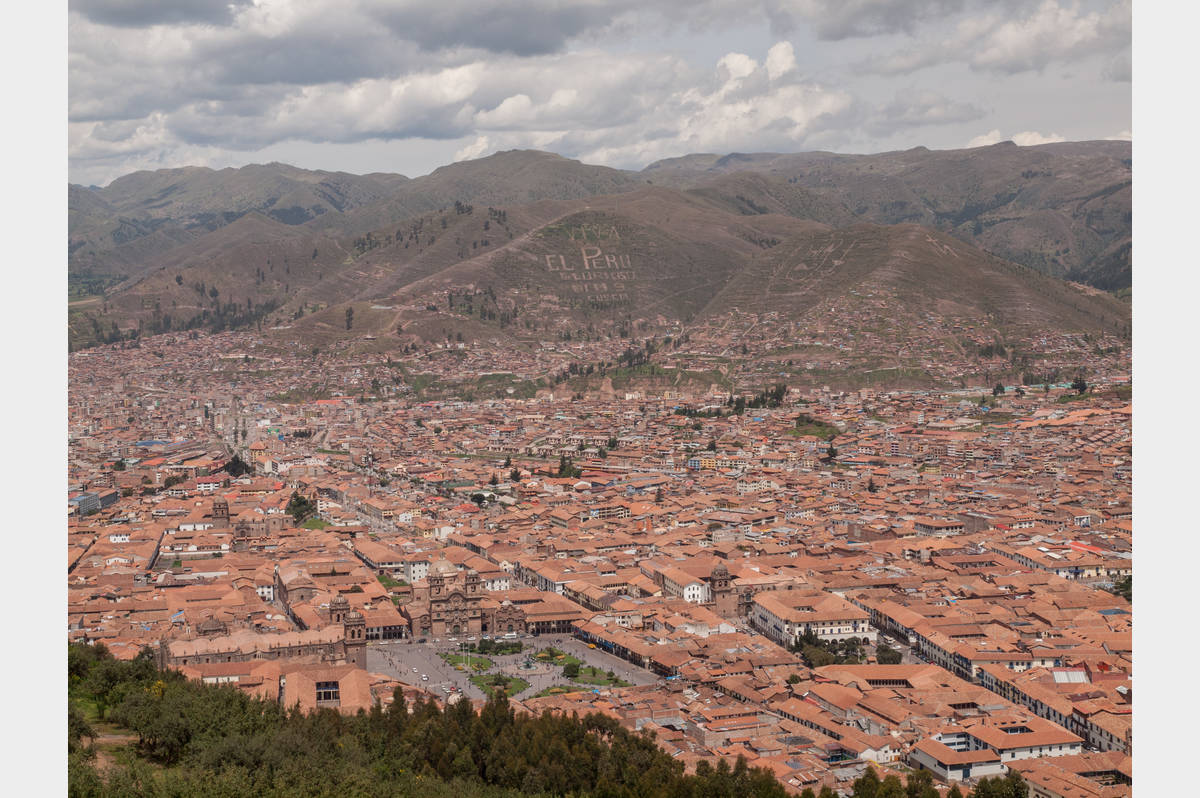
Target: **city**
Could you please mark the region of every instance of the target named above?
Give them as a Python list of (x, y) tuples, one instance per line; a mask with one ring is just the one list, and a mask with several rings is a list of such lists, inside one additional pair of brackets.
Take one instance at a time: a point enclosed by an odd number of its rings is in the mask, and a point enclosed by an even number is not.
[[(331, 397), (292, 402), (287, 390), (312, 363), (254, 354), (270, 347), (250, 333), (156, 338), (75, 353), (70, 367), (69, 636), (130, 660), (149, 647), (157, 662), (208, 684), (234, 684), (251, 695), (353, 713), (401, 693), (444, 701), (482, 701), (497, 688), (526, 711), (601, 712), (636, 730), (650, 729), (659, 747), (690, 767), (739, 755), (793, 789), (846, 788), (871, 765), (881, 774), (925, 768), (947, 784), (1016, 771), (1054, 795), (1126, 796), (1131, 786), (1131, 448), (1128, 361), (1112, 356), (1092, 361), (1093, 385), (1002, 386), (948, 391), (789, 389), (734, 393), (715, 385), (702, 395), (629, 391), (622, 397), (544, 390), (531, 399), (416, 401), (404, 379), (380, 383), (388, 362), (355, 357), (325, 373), (342, 376)], [(301, 678), (341, 686), (335, 693), (301, 692)]]

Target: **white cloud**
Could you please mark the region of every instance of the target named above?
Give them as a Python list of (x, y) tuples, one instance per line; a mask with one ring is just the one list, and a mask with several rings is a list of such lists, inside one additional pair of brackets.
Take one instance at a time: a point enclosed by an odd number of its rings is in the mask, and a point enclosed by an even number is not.
[(1066, 141), (1065, 137), (1055, 133), (1051, 133), (1047, 135), (1042, 134), (1036, 131), (1024, 131), (1014, 134), (1010, 139), (1019, 146), (1033, 146)]
[(498, 148), (493, 147), (488, 136), (479, 136), (470, 144), (462, 148), (455, 152), (454, 159), (456, 161), (470, 160), (482, 157), (496, 151)]
[[(983, 118), (980, 109), (963, 97), (984, 97), (994, 81), (1059, 60), (1098, 57), (1078, 81), (1128, 80), (1128, 1), (1094, 0), (1086, 7), (1064, 0), (730, 0), (666, 0), (649, 8), (631, 0), (503, 0), (481, 17), (474, 7), (420, 0), (401, 6), (386, 0), (255, 0), (253, 4), (187, 0), (169, 14), (149, 0), (74, 2), (67, 19), (71, 174), (94, 180), (144, 166), (219, 162), (228, 155), (288, 146), (342, 150), (363, 142), (427, 142), (424, 152), (479, 151), (530, 145), (627, 167), (696, 150), (794, 150), (809, 147), (865, 151), (877, 146), (950, 145), (951, 126)], [(884, 78), (845, 73), (862, 53), (908, 38), (913, 48), (883, 52), (873, 64), (888, 71)], [(1065, 130), (1066, 101), (1021, 126)], [(894, 75), (928, 66), (938, 80), (902, 86)], [(705, 31), (736, 32), (737, 48), (720, 46)], [(1099, 131), (1119, 130), (1129, 123), (1111, 114), (1096, 123)], [(895, 97), (877, 107), (858, 97)], [(972, 69), (938, 70), (946, 62), (968, 64)], [(795, 35), (765, 38), (769, 27)], [(1006, 118), (993, 110), (988, 127)]]
[(1011, 141), (1019, 146), (1033, 146), (1066, 141), (1065, 137), (1055, 133), (1045, 134), (1035, 131), (1023, 131), (1004, 138), (999, 129), (994, 129), (986, 133), (972, 138), (967, 144), (967, 148), (990, 146), (1005, 140)]
[(971, 55), (970, 62), (974, 68), (1011, 72), (1042, 69), (1053, 61), (1068, 61), (1078, 57), (1111, 51), (1115, 47), (1127, 47), (1131, 34), (1131, 8), (1128, 0), (1117, 2), (1105, 13), (1083, 13), (1078, 3), (1061, 4), (1055, 0), (1045, 0), (1030, 16), (1023, 19), (1009, 19), (995, 27), (981, 21), (969, 22), (970, 27), (988, 27), (988, 31), (973, 39), (979, 46)]
[(993, 145), (1003, 140), (1001, 133), (999, 129), (994, 129), (988, 132), (972, 138), (967, 144), (967, 148), (973, 148)]
[(774, 45), (769, 49), (766, 60), (766, 65), (768, 76), (771, 80), (777, 80), (797, 67), (793, 47), (790, 42), (784, 41)]
[[(857, 108), (852, 95), (798, 79), (788, 48), (771, 47), (764, 64), (743, 53), (729, 53), (718, 60), (709, 76), (694, 74), (676, 62), (661, 62), (670, 79), (646, 86), (646, 72), (621, 68), (607, 70), (613, 76), (593, 75), (591, 95), (567, 94), (563, 87), (552, 92), (546, 101), (518, 102), (503, 101), (495, 110), (477, 114), (476, 121), (481, 129), (473, 143), (458, 152), (462, 159), (505, 149), (527, 147), (548, 148), (586, 161), (620, 167), (639, 167), (650, 161), (686, 152), (770, 149), (794, 149)], [(593, 115), (594, 125), (574, 125), (556, 113), (558, 107), (572, 108), (587, 101), (613, 112)], [(622, 107), (633, 107), (634, 113), (622, 112)]]
[(1014, 15), (1002, 6), (990, 13), (968, 16), (960, 20), (949, 33), (934, 31), (914, 45), (865, 59), (858, 64), (858, 70), (873, 74), (906, 73), (945, 63), (965, 63), (978, 72), (1009, 74), (1043, 70), (1052, 63), (1069, 63), (1099, 55), (1112, 57), (1129, 47), (1131, 39), (1131, 0), (1115, 0), (1105, 11), (1089, 12), (1072, 0), (1044, 0), (1024, 15)]

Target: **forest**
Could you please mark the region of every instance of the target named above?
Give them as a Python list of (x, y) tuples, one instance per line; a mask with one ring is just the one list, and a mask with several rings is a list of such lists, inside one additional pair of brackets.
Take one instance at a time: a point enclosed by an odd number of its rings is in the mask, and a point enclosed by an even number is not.
[[(787, 794), (769, 770), (749, 767), (744, 759), (699, 764), (694, 774), (656, 746), (650, 731), (633, 732), (603, 714), (516, 713), (500, 690), (477, 712), (467, 700), (444, 706), (420, 698), (410, 705), (398, 689), (391, 705), (345, 716), (330, 708), (307, 713), (248, 696), (231, 685), (208, 685), (188, 680), (176, 671), (158, 669), (148, 649), (131, 661), (115, 660), (103, 645), (70, 644), (68, 651), (68, 783), (70, 796), (279, 796), (427, 796), (453, 798), (510, 798), (545, 795), (609, 798), (781, 798)], [(880, 780), (870, 768), (854, 785), (853, 798), (929, 798), (937, 794), (927, 773), (912, 774), (903, 786), (894, 774)], [(1012, 775), (978, 784), (973, 798), (1025, 798), (1028, 788)], [(127, 734), (128, 743), (106, 753), (103, 764), (95, 742), (101, 730)], [(818, 793), (806, 788), (801, 798), (834, 798), (827, 786)]]

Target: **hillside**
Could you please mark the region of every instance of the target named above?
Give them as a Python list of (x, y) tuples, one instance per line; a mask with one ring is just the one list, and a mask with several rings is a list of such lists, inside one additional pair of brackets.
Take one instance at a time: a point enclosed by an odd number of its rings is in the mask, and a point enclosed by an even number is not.
[[(478, 709), (468, 700), (440, 705), (423, 691), (400, 687), (370, 711), (344, 715), (329, 707), (307, 713), (251, 696), (235, 687), (188, 681), (178, 671), (158, 670), (149, 656), (122, 663), (111, 658), (103, 646), (71, 645), (68, 654), (68, 779), (71, 796), (133, 795), (392, 796), (473, 796), (503, 798), (520, 795), (637, 796), (783, 797), (787, 793), (769, 770), (721, 761), (716, 769), (706, 762), (688, 775), (683, 764), (658, 748), (650, 734), (633, 732), (606, 715), (530, 714), (510, 705), (502, 691)], [(122, 741), (108, 765), (97, 766), (94, 726), (110, 730), (109, 739)]]
[(969, 150), (931, 151), (924, 148), (872, 155), (839, 155), (830, 153), (691, 155), (652, 164), (639, 173), (586, 164), (542, 151), (510, 151), (449, 165), (417, 179), (382, 173), (363, 175), (305, 170), (278, 163), (217, 170), (195, 167), (132, 173), (103, 188), (68, 187), (70, 287), (75, 298), (98, 295), (129, 276), (148, 270), (148, 262), (255, 211), (296, 229), (296, 235), (352, 238), (461, 203), (508, 209), (536, 202), (578, 199), (633, 191), (648, 184), (686, 190), (716, 208), (745, 215), (784, 214), (841, 227), (863, 221), (885, 224), (917, 223), (946, 232), (991, 253), (1047, 273), (1117, 292), (1131, 285), (1131, 149), (1128, 142), (1076, 142), (1023, 148), (1007, 143)]
[(891, 303), (894, 318), (918, 323), (924, 317), (934, 315), (989, 322), (1005, 328), (1095, 330), (1115, 332), (1128, 318), (1125, 304), (1101, 292), (1086, 292), (1027, 268), (996, 258), (950, 237), (915, 224), (885, 225), (859, 224), (844, 228), (803, 234), (790, 239), (749, 262), (705, 309), (708, 315), (739, 309), (781, 313), (797, 318), (849, 294), (877, 296)]
[[(168, 331), (256, 328), (320, 346), (369, 334), (383, 350), (412, 349), (456, 333), (529, 350), (549, 336), (627, 337), (634, 329), (664, 334), (738, 313), (770, 313), (790, 325), (828, 324), (870, 295), (892, 341), (931, 317), (938, 326), (979, 322), (996, 328), (1128, 335), (1129, 305), (1045, 275), (1079, 276), (1069, 260), (1092, 250), (1091, 275), (1127, 273), (1131, 245), (1121, 208), (1129, 193), (1123, 141), (1030, 147), (1001, 146), (936, 154), (922, 149), (867, 157), (828, 154), (693, 156), (648, 166), (645, 177), (536, 152), (507, 152), (442, 168), (422, 178), (303, 171), (277, 164), (233, 170), (180, 169), (130, 175), (101, 190), (69, 187), (72, 235), (86, 241), (107, 235), (110, 246), (98, 253), (87, 243), (72, 254), (69, 341), (77, 347)], [(1042, 254), (1055, 241), (1058, 254), (1051, 270)], [(305, 214), (279, 213), (283, 207), (308, 208)]]
[[(1122, 141), (1092, 141), (1021, 147), (1009, 142), (967, 150), (933, 151), (921, 147), (906, 151), (871, 155), (841, 155), (832, 153), (693, 155), (650, 164), (642, 173), (658, 183), (720, 195), (750, 207), (773, 208), (772, 188), (782, 182), (806, 190), (825, 201), (828, 208), (846, 208), (856, 220), (884, 224), (917, 223), (940, 230), (996, 255), (1046, 273), (1110, 290), (1127, 289), (1131, 283), (1131, 143)], [(771, 178), (756, 191), (753, 185), (729, 183), (732, 175), (755, 174)], [(827, 215), (810, 217), (840, 225), (847, 222)], [(814, 213), (811, 204), (798, 212)]]
[(629, 191), (646, 184), (634, 174), (601, 166), (588, 165), (548, 152), (514, 150), (440, 167), (427, 176), (416, 178), (399, 187), (386, 199), (339, 214), (333, 214), (307, 223), (315, 229), (359, 233), (389, 225), (395, 221), (449, 206), (459, 201), (481, 207), (509, 207), (547, 200), (569, 200)]

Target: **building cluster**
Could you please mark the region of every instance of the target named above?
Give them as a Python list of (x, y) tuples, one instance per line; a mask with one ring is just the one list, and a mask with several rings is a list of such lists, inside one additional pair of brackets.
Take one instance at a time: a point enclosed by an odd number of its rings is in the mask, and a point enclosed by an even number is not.
[[(842, 790), (866, 768), (928, 768), (945, 784), (1020, 770), (1036, 796), (1117, 798), (1130, 792), (1132, 669), (1130, 602), (1119, 594), (1132, 575), (1131, 428), (1126, 374), (1099, 374), (1090, 396), (1061, 385), (949, 391), (790, 390), (771, 401), (714, 384), (691, 394), (641, 389), (578, 397), (547, 389), (525, 399), (420, 402), (405, 394), (414, 377), (375, 357), (263, 352), (244, 334), (226, 334), (75, 353), (70, 366), (68, 502), (68, 636), (131, 658), (148, 647), (160, 663), (209, 682), (231, 682), (256, 695), (349, 711), (423, 688), (403, 674), (368, 672), (366, 651), (373, 646), (418, 646), (445, 638), (568, 635), (658, 677), (652, 684), (513, 700), (522, 709), (605, 712), (631, 728), (651, 728), (661, 746), (688, 764), (738, 755), (772, 771), (793, 792), (826, 784)], [(701, 329), (673, 355), (683, 369), (722, 352)]]

